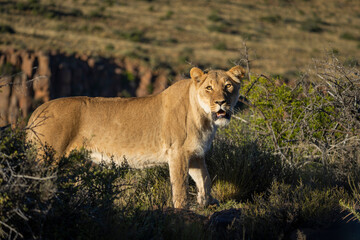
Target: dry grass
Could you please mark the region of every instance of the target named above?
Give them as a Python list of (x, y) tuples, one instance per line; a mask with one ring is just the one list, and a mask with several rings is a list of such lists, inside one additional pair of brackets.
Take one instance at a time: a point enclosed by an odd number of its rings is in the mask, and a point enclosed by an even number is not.
[[(185, 59), (196, 65), (205, 65), (209, 67), (227, 67), (232, 59), (238, 59), (240, 49), (244, 40), (256, 54), (251, 58), (257, 58), (252, 68), (256, 72), (271, 74), (287, 74), (304, 69), (311, 58), (316, 56), (325, 49), (334, 49), (342, 55), (360, 58), (359, 44), (360, 30), (360, 6), (356, 0), (348, 1), (333, 1), (319, 0), (305, 1), (257, 0), (250, 3), (246, 1), (170, 1), (160, 0), (148, 1), (142, 0), (132, 1), (116, 0), (112, 1), (80, 0), (54, 1), (40, 0), (38, 4), (45, 7), (42, 12), (27, 9), (19, 11), (19, 2), (25, 3), (37, 1), (19, 0), (10, 2), (1, 0), (1, 14), (0, 25), (9, 25), (15, 29), (15, 34), (1, 33), (0, 49), (10, 47), (34, 49), (59, 49), (63, 51), (108, 56), (118, 56), (131, 55), (139, 49), (148, 56), (147, 60), (155, 68), (162, 62), (168, 62), (177, 71), (182, 72), (189, 67)], [(193, 53), (185, 58), (181, 53), (188, 48), (193, 49)], [(142, 38), (138, 39), (129, 37), (134, 31), (141, 34)], [(341, 37), (348, 33), (352, 34), (352, 39)], [(225, 44), (227, 48), (216, 48), (219, 43)]]

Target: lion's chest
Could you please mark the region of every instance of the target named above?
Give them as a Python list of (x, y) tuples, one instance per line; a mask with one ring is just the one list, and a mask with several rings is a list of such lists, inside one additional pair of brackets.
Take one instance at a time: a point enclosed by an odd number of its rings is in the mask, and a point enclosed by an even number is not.
[(203, 132), (198, 136), (190, 141), (189, 145), (188, 143), (189, 152), (193, 154), (194, 155), (203, 156), (210, 148), (213, 140), (215, 136), (216, 129), (211, 129), (211, 130), (204, 132)]

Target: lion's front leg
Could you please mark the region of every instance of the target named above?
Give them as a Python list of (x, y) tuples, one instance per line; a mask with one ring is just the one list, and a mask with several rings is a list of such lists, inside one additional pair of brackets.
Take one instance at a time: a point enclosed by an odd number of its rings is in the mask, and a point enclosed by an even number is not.
[(197, 200), (200, 206), (207, 206), (210, 204), (218, 204), (218, 201), (211, 196), (211, 182), (209, 174), (207, 169), (206, 166), (204, 157), (194, 157), (190, 159), (189, 168), (189, 173), (192, 178), (195, 182), (198, 190)]
[(187, 197), (188, 175), (188, 160), (186, 156), (182, 155), (174, 157), (169, 161), (170, 182), (171, 180), (172, 190), (172, 200), (175, 208), (185, 208), (187, 203)]

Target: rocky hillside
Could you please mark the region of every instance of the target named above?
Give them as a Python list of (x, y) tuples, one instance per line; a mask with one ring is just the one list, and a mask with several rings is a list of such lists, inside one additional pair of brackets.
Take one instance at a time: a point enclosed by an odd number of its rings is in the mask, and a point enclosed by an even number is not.
[[(135, 96), (139, 97), (157, 93), (166, 88), (170, 80), (170, 75), (169, 70), (161, 70), (153, 71), (149, 68), (143, 65), (140, 61), (128, 58), (121, 59), (92, 57), (85, 55), (73, 55), (63, 54), (55, 51), (47, 53), (40, 51), (37, 52), (9, 50), (0, 53), (0, 127), (10, 123), (14, 125), (19, 117), (26, 118), (32, 110), (42, 103), (54, 98), (83, 95), (88, 96), (103, 96), (107, 97), (124, 96), (124, 97)], [(173, 76), (175, 81), (181, 76)]]
[(251, 1), (241, 0), (183, 0), (179, 1), (159, 0), (65, 0), (61, 1), (47, 0), (0, 0), (0, 49), (11, 47), (18, 49), (47, 50), (59, 49), (69, 53), (78, 53), (95, 56), (120, 57), (129, 56), (141, 59), (154, 69), (164, 65), (169, 65), (177, 72), (188, 72), (189, 63), (214, 68), (226, 68), (241, 59), (244, 40), (250, 49), (250, 56), (252, 60), (252, 70), (257, 73), (264, 73), (268, 75), (280, 75), (290, 78), (307, 68), (313, 58), (317, 58), (325, 51), (346, 56), (346, 61), (354, 63), (360, 61), (360, 7), (359, 0), (255, 0)]

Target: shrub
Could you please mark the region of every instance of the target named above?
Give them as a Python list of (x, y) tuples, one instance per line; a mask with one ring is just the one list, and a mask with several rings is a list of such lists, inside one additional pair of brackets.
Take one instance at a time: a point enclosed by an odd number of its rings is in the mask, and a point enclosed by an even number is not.
[(146, 33), (144, 30), (134, 29), (128, 32), (117, 32), (116, 34), (124, 38), (133, 42), (146, 42), (149, 40), (145, 37), (145, 33)]
[(190, 61), (190, 60), (193, 56), (194, 52), (194, 49), (192, 48), (186, 47), (182, 49), (179, 54), (178, 58), (179, 62), (183, 63), (186, 62)]
[(61, 158), (58, 164), (56, 181), (57, 189), (46, 223), (44, 225), (44, 235), (49, 239), (68, 239), (77, 236), (81, 238), (92, 239), (102, 239), (112, 232), (117, 224), (121, 224), (121, 219), (113, 225), (114, 218), (118, 218), (118, 213), (126, 207), (122, 205), (115, 205), (115, 201), (126, 189), (128, 184), (122, 181), (129, 170), (126, 164), (119, 166), (114, 163), (106, 164), (103, 162), (97, 165), (92, 164), (88, 150), (81, 149), (80, 151), (72, 151), (68, 157)]
[(351, 33), (347, 32), (346, 32), (342, 34), (341, 33), (340, 38), (347, 40), (358, 41), (360, 41), (360, 37), (357, 37)]
[(112, 222), (114, 217), (118, 215), (120, 211), (126, 207), (113, 204), (115, 199), (119, 198), (119, 194), (124, 190), (124, 182), (118, 179), (123, 179), (128, 170), (127, 166), (117, 166), (113, 163), (109, 165), (102, 163), (94, 166), (89, 159), (89, 152), (84, 150), (74, 151), (67, 157), (63, 157), (55, 165), (54, 152), (49, 148), (45, 148), (42, 162), (36, 160), (36, 150), (29, 145), (25, 143), (25, 131), (18, 129), (12, 130), (8, 128), (0, 132), (0, 238), (16, 238), (35, 239), (39, 238), (52, 239), (58, 238), (67, 239), (77, 236), (82, 238), (93, 239), (105, 238), (107, 232), (111, 232), (115, 226)]
[(322, 21), (320, 19), (316, 18), (309, 18), (302, 22), (301, 25), (301, 29), (305, 31), (315, 33), (319, 33), (323, 32), (323, 30), (322, 25), (321, 27)]
[(233, 199), (239, 201), (249, 199), (255, 193), (265, 191), (276, 178), (280, 178), (282, 174), (282, 168), (281, 163), (278, 158), (272, 155), (264, 149), (256, 142), (247, 137), (249, 134), (249, 130), (244, 130), (244, 124), (232, 123), (228, 129), (219, 132), (218, 136), (214, 141), (213, 146), (207, 160), (210, 175), (214, 180), (212, 191), (215, 197), (222, 202)]
[(228, 22), (224, 21), (218, 23), (212, 24), (207, 27), (210, 32), (216, 32), (232, 34), (238, 33), (236, 32), (238, 31), (231, 28), (232, 24)]
[(167, 166), (159, 166), (157, 167), (149, 168), (142, 170), (137, 170), (132, 172), (132, 181), (136, 190), (134, 195), (136, 199), (136, 203), (138, 208), (145, 210), (152, 209), (162, 209), (167, 206), (171, 206), (171, 187), (170, 182), (169, 171)]
[(0, 25), (0, 33), (7, 33), (14, 34), (15, 32), (15, 31), (11, 26), (7, 25)]
[(151, 82), (150, 84), (148, 84), (146, 88), (147, 88), (148, 95), (149, 94), (153, 94), (154, 90), (154, 86)]
[(109, 6), (113, 6), (115, 2), (115, 0), (105, 0), (104, 2)]
[(103, 8), (100, 8), (90, 11), (89, 16), (91, 18), (102, 18), (104, 17), (103, 13), (105, 9)]
[(223, 21), (223, 18), (215, 11), (213, 11), (208, 17), (209, 20), (215, 22), (219, 22)]
[(214, 44), (214, 48), (218, 50), (227, 50), (227, 46), (225, 42), (216, 42), (218, 43)]
[(167, 42), (176, 44), (177, 43), (179, 42), (178, 39), (174, 38), (170, 37), (172, 38), (168, 38), (167, 41)]
[(79, 10), (73, 9), (72, 10), (68, 12), (64, 12), (64, 11), (58, 8), (57, 9), (55, 4), (42, 4), (41, 1), (35, 0), (29, 0), (31, 1), (23, 2), (25, 1), (20, 2), (16, 2), (14, 8), (19, 11), (29, 11), (31, 14), (36, 15), (44, 16), (44, 17), (52, 19), (53, 18), (59, 18), (63, 16), (81, 16), (82, 14), (83, 13)]
[(90, 32), (93, 32), (91, 33), (96, 32), (102, 32), (104, 30), (102, 26), (96, 25), (94, 27), (93, 25), (90, 29)]
[(164, 208), (171, 205), (171, 190), (168, 169), (163, 167), (150, 168), (142, 171), (129, 169), (126, 163), (117, 166), (114, 162), (108, 163), (93, 164), (90, 158), (90, 152), (84, 149), (73, 151), (66, 157), (55, 159), (53, 151), (49, 147), (45, 147), (43, 156), (39, 156), (41, 161), (36, 160), (36, 149), (25, 143), (25, 131), (18, 129), (2, 128), (0, 134), (0, 237), (11, 239), (21, 238), (26, 239), (110, 239), (127, 238), (134, 239), (156, 237), (162, 238), (170, 236), (180, 239), (187, 239), (191, 236), (202, 237), (204, 233), (203, 226), (203, 217), (187, 212), (166, 212)]
[(55, 170), (51, 165), (52, 161), (48, 161), (40, 162), (35, 161), (36, 155), (36, 151), (24, 142), (25, 132), (18, 129), (13, 130), (7, 128), (0, 131), (0, 238), (16, 239), (17, 237), (26, 238), (36, 238), (40, 237), (41, 228), (51, 207), (51, 200), (55, 194), (56, 188), (54, 184), (56, 175)]
[(110, 43), (106, 45), (105, 48), (107, 51), (113, 51), (115, 48), (116, 47), (112, 44)]
[[(15, 74), (21, 71), (20, 70), (20, 69), (8, 62), (0, 66), (0, 81), (2, 76), (7, 76)], [(1, 84), (0, 87), (1, 89)]]
[(279, 23), (282, 19), (283, 18), (279, 15), (271, 15), (262, 17), (261, 16), (261, 20), (267, 22), (274, 24)]
[(360, 93), (359, 79), (357, 78), (358, 70), (344, 66), (335, 58), (334, 58), (316, 62), (316, 73), (308, 76), (316, 79), (309, 81), (301, 80), (293, 87), (283, 84), (278, 80), (265, 77), (254, 78), (242, 88), (242, 92), (249, 99), (251, 112), (250, 123), (250, 128), (254, 129), (257, 136), (287, 163), (294, 167), (300, 167), (309, 162), (315, 162), (319, 161), (326, 167), (329, 163), (344, 162), (353, 166), (347, 159), (358, 159), (359, 133), (360, 126), (357, 97)]
[(205, 230), (203, 222), (204, 222), (206, 218), (185, 210), (181, 210), (175, 211), (170, 209), (163, 211), (159, 210), (149, 211), (137, 211), (125, 220), (126, 224), (119, 232), (118, 236), (122, 239), (197, 239), (209, 239), (209, 235)]
[(349, 182), (351, 189), (352, 198), (348, 199), (343, 198), (343, 199), (340, 200), (340, 204), (343, 209), (350, 213), (344, 218), (348, 218), (348, 221), (357, 220), (359, 223), (360, 221), (360, 213), (358, 209), (359, 209), (360, 205), (360, 184), (355, 182), (353, 179), (349, 178)]
[(342, 189), (336, 188), (314, 189), (308, 186), (300, 184), (296, 186), (292, 186), (284, 183), (274, 182), (266, 194), (261, 194), (254, 196), (253, 202), (247, 202), (242, 209), (241, 221), (234, 227), (233, 231), (245, 230), (248, 236), (253, 239), (277, 239), (281, 236), (287, 238), (291, 232), (300, 226), (305, 227), (310, 227), (314, 228), (326, 225), (326, 224), (335, 220), (334, 217), (339, 215), (340, 209), (339, 200), (346, 197), (346, 192)]
[(69, 14), (70, 16), (79, 17), (83, 16), (83, 13), (81, 9), (76, 8), (72, 8)]
[(171, 19), (172, 15), (173, 17), (174, 12), (172, 11), (167, 11), (166, 15), (160, 18), (160, 20), (167, 20)]
[(350, 57), (346, 59), (344, 63), (344, 65), (348, 66), (349, 67), (359, 67), (360, 65), (358, 59), (357, 59), (353, 57)]

